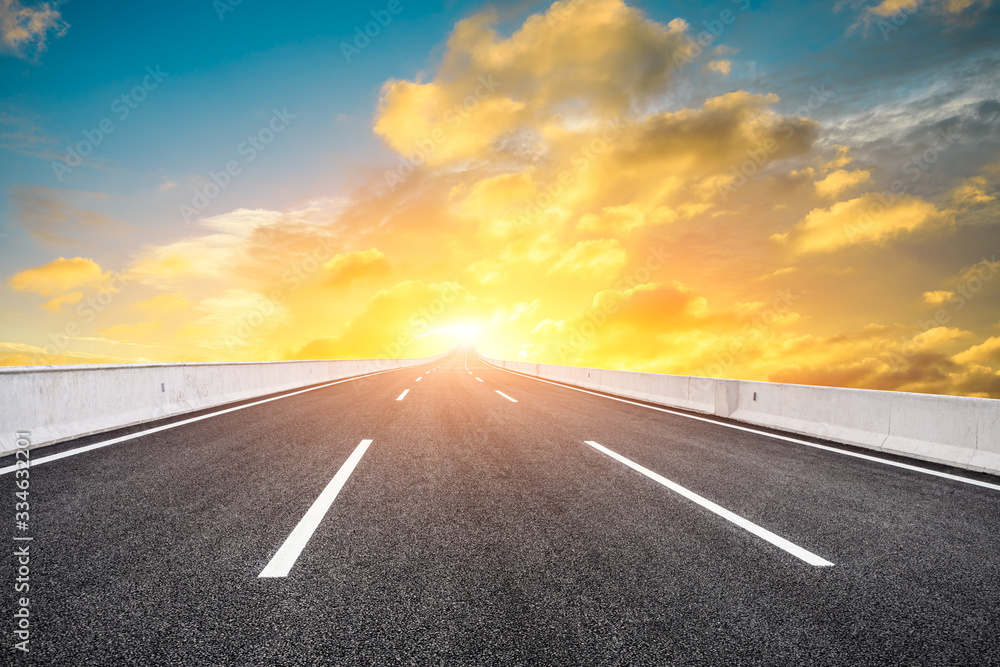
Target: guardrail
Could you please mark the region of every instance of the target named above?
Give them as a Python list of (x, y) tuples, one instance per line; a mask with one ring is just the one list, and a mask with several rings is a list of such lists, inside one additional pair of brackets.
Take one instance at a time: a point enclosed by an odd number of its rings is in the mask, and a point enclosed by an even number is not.
[(721, 417), (899, 455), (1000, 475), (1000, 400), (871, 390), (758, 382), (539, 364), (493, 359), (479, 355), (485, 362), (521, 373), (614, 395)]
[(14, 452), (17, 431), (29, 431), (33, 448), (73, 438), (338, 379), (426, 363), (439, 357), (420, 359), (393, 359), (203, 363), (97, 365), (26, 367), (0, 368), (0, 456)]

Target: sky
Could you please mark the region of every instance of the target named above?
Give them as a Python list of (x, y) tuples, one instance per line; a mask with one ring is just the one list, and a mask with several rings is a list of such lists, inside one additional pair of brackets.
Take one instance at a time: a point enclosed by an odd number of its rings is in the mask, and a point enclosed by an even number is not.
[(229, 361), (430, 356), (463, 342), (497, 358), (652, 372), (1000, 398), (1000, 3), (989, 0), (840, 0), (833, 2), (559, 0), (555, 3), (382, 0), (354, 4), (205, 0), (164, 3), (0, 2), (0, 365)]

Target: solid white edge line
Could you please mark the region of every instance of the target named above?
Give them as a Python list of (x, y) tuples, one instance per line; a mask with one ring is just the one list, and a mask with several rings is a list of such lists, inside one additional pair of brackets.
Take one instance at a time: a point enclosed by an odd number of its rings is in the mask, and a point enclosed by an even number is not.
[[(213, 417), (277, 400), (321, 389), (342, 383), (386, 373), (406, 369), (398, 368), (384, 370), (335, 381), (321, 385), (300, 390), (191, 418), (178, 421), (119, 437), (31, 460), (30, 467), (68, 457), (177, 427)], [(17, 464), (0, 469), (0, 475), (11, 473), (18, 469)]]
[(777, 434), (697, 416), (665, 408), (642, 403), (560, 383), (513, 371), (494, 365), (480, 357), (481, 361), (494, 369), (564, 388), (608, 399), (716, 425), (735, 430), (751, 433), (827, 451), (882, 464), (999, 491), (1000, 485), (963, 477), (864, 454), (841, 449)]
[(409, 391), (409, 389), (405, 389), (402, 393), (396, 400), (397, 401), (402, 401)]
[(818, 567), (828, 567), (834, 564), (752, 522), (681, 486), (613, 451), (593, 441), (585, 441), (586, 444), (677, 493), (708, 510), (809, 564)]
[(257, 577), (259, 578), (275, 578), (286, 577), (351, 474), (372, 442), (372, 439), (364, 439), (355, 449), (304, 515), (269, 562)]
[(508, 400), (515, 403), (519, 402), (517, 400), (509, 396), (503, 392), (499, 390), (496, 390), (496, 392)]

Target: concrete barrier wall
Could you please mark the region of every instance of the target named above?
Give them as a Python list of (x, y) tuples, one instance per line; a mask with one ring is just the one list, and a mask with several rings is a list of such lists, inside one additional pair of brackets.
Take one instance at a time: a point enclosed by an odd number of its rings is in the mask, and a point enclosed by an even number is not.
[(730, 418), (738, 421), (929, 461), (1000, 475), (1000, 400), (841, 388), (797, 385), (559, 366), (483, 358), (485, 362), (520, 373), (661, 405)]
[(406, 367), (430, 361), (434, 358), (391, 360), (351, 360), (104, 365), (27, 367), (0, 368), (0, 456), (15, 450), (16, 431), (28, 431), (33, 446), (45, 445), (81, 436), (310, 385), (378, 371)]

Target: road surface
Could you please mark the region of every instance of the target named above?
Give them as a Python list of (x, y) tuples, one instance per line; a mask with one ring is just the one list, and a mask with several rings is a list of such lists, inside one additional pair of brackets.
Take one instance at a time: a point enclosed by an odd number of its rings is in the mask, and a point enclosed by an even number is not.
[[(766, 433), (580, 391), (488, 366), (466, 347), (430, 364), (336, 383), (225, 411), (220, 408), (36, 450), (30, 470), (30, 527), (19, 533), (15, 523), (15, 473), (0, 474), (10, 550), (30, 543), (30, 653), (15, 650), (17, 558), (1, 561), (4, 664), (251, 664), (856, 665), (1000, 665), (1000, 490), (999, 479), (917, 463), (988, 485), (977, 485), (849, 455), (774, 438)], [(130, 439), (81, 451), (126, 433)]]

